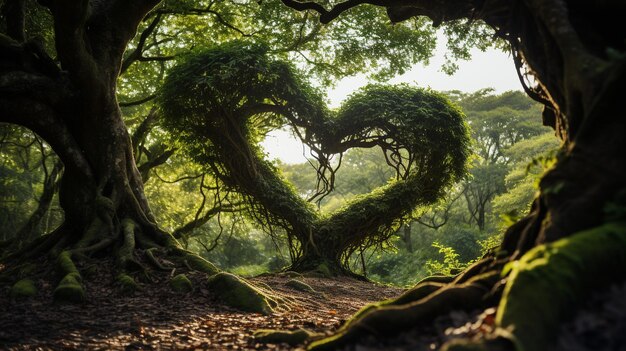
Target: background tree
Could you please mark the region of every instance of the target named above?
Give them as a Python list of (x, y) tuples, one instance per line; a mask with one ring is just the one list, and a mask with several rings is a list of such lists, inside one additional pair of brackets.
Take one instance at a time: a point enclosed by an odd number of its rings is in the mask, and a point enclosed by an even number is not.
[[(461, 19), (480, 20), (495, 29), (497, 35), (509, 43), (521, 79), (526, 71), (533, 75), (538, 85), (530, 88), (522, 78), (522, 84), (529, 95), (544, 104), (543, 122), (553, 127), (566, 144), (554, 167), (540, 181), (540, 195), (536, 198), (530, 214), (509, 228), (505, 234), (501, 248), (507, 260), (490, 256), (480, 261), (455, 279), (454, 284), (439, 289), (420, 303), (401, 309), (380, 309), (356, 319), (328, 343), (319, 343), (319, 348), (341, 343), (369, 330), (376, 330), (382, 334), (395, 332), (410, 320), (414, 323), (430, 319), (431, 306), (447, 306), (438, 310), (484, 306), (484, 295), (499, 281), (502, 267), (506, 261), (520, 262), (509, 273), (506, 288), (498, 284), (497, 296), (504, 296), (499, 305), (496, 323), (500, 328), (515, 327), (513, 334), (524, 349), (547, 349), (559, 322), (570, 314), (577, 297), (587, 294), (599, 285), (612, 282), (616, 276), (605, 274), (604, 258), (610, 256), (623, 262), (624, 226), (603, 223), (623, 220), (623, 211), (605, 210), (623, 207), (623, 199), (615, 196), (625, 185), (626, 165), (622, 154), (626, 141), (621, 137), (625, 127), (618, 101), (625, 90), (624, 29), (617, 26), (618, 16), (625, 8), (621, 2), (606, 2), (590, 4), (561, 0), (546, 1), (488, 2), (466, 0), (431, 3), (419, 0), (401, 1), (372, 2), (385, 7), (392, 22), (400, 22), (418, 16), (430, 17), (435, 25)], [(336, 5), (328, 10), (318, 3), (283, 0), (285, 4), (301, 11), (309, 9), (321, 13), (320, 22), (327, 23), (340, 16), (343, 12), (369, 1), (351, 0)], [(552, 290), (541, 299), (547, 307), (533, 310), (528, 304), (536, 292)], [(585, 264), (563, 263), (562, 257), (573, 255)], [(576, 292), (566, 296), (562, 294), (568, 290)], [(550, 290), (558, 283), (561, 289)]]
[[(269, 58), (262, 47), (241, 43), (229, 43), (191, 56), (171, 71), (163, 88), (162, 108), (169, 128), (193, 159), (207, 168), (230, 189), (240, 192), (249, 201), (249, 214), (267, 228), (283, 228), (287, 233), (293, 258), (292, 269), (302, 271), (320, 269), (326, 272), (346, 272), (345, 260), (356, 250), (383, 242), (396, 230), (399, 221), (417, 206), (434, 202), (442, 196), (444, 189), (464, 175), (469, 141), (462, 113), (441, 95), (405, 86), (386, 87), (370, 86), (348, 99), (336, 115), (330, 115), (317, 95), (300, 79), (289, 65)], [(335, 170), (340, 167), (343, 153), (351, 148), (381, 148), (388, 165), (394, 168), (398, 180), (367, 195), (356, 198), (343, 208), (323, 218), (277, 174), (273, 165), (262, 158), (257, 142), (266, 131), (290, 125), (304, 143), (311, 147), (318, 162), (318, 190), (310, 199), (333, 190)], [(340, 159), (336, 165), (330, 162), (335, 155)]]
[[(61, 1), (1, 0), (0, 122), (24, 126), (47, 142), (64, 164), (63, 176), (58, 185), (59, 201), (64, 213), (64, 223), (48, 235), (44, 235), (22, 252), (13, 252), (9, 260), (39, 258), (48, 253), (61, 258), (104, 255), (117, 255), (117, 270), (124, 272), (146, 267), (139, 261), (149, 258), (132, 248), (152, 249), (165, 254), (182, 254), (172, 236), (158, 227), (145, 195), (144, 185), (156, 167), (162, 166), (176, 151), (164, 144), (158, 115), (152, 112), (152, 101), (172, 60), (195, 47), (208, 45), (238, 37), (249, 37), (266, 42), (274, 53), (309, 65), (313, 73), (329, 77), (351, 74), (364, 65), (372, 67), (371, 71), (381, 77), (400, 72), (417, 60), (427, 60), (434, 46), (434, 34), (425, 21), (417, 20), (387, 31), (384, 13), (377, 9), (366, 9), (357, 16), (323, 29), (311, 15), (283, 11), (279, 1), (263, 2), (161, 1), (144, 0), (130, 4), (117, 1), (83, 1), (71, 4)], [(359, 44), (354, 33), (368, 33), (376, 37), (366, 45)], [(368, 25), (355, 25), (361, 17), (369, 18)], [(70, 284), (78, 278), (65, 274)], [(83, 291), (79, 284), (71, 284), (78, 291)], [(463, 55), (464, 46), (460, 43), (458, 52)]]

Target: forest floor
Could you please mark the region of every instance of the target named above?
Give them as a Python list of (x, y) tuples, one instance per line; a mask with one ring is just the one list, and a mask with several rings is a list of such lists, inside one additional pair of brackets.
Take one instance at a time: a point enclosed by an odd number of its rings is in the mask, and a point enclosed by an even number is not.
[[(96, 262), (97, 268), (85, 280), (87, 300), (80, 304), (56, 304), (52, 302), (53, 287), (45, 274), (35, 282), (39, 290), (36, 297), (26, 300), (14, 300), (8, 297), (8, 287), (0, 288), (0, 350), (224, 350), (304, 350), (303, 345), (293, 347), (286, 344), (261, 344), (252, 337), (256, 329), (275, 329), (292, 330), (303, 328), (315, 332), (330, 334), (355, 312), (366, 304), (397, 296), (402, 293), (403, 289), (344, 277), (334, 278), (297, 277), (316, 291), (303, 292), (288, 286), (287, 282), (293, 278), (286, 274), (273, 274), (248, 279), (253, 283), (270, 287), (276, 295), (288, 300), (288, 308), (277, 309), (270, 315), (243, 312), (220, 303), (207, 286), (205, 274), (187, 273), (196, 288), (191, 293), (183, 294), (173, 292), (168, 285), (169, 274), (155, 277), (156, 281), (129, 296), (121, 294), (108, 270), (112, 262)], [(572, 321), (562, 326), (556, 351), (626, 351), (626, 282), (597, 293)], [(465, 313), (457, 310), (441, 316), (426, 325), (411, 328), (391, 339), (380, 340), (372, 336), (363, 339), (342, 351), (410, 350), (415, 351), (437, 350), (444, 341), (456, 338), (479, 337), (493, 331), (495, 308)]]
[(259, 314), (242, 312), (221, 304), (206, 286), (204, 274), (187, 274), (194, 284), (194, 291), (187, 294), (177, 294), (168, 287), (166, 274), (161, 280), (130, 296), (122, 295), (113, 282), (113, 276), (104, 269), (99, 269), (85, 280), (87, 299), (83, 304), (56, 304), (52, 302), (53, 287), (49, 279), (41, 278), (35, 283), (39, 289), (37, 297), (18, 301), (8, 298), (8, 288), (0, 292), (0, 349), (100, 349), (131, 350), (193, 350), (197, 349), (220, 350), (294, 350), (286, 344), (274, 345), (256, 343), (252, 335), (256, 329), (285, 329), (290, 330), (301, 328), (317, 332), (329, 332), (336, 329), (351, 315), (366, 304), (399, 295), (403, 289), (347, 278), (319, 278), (307, 277), (297, 278), (308, 284), (318, 293), (302, 292), (285, 285), (291, 278), (286, 275), (269, 275), (248, 279), (255, 284), (261, 282), (272, 288), (278, 296), (289, 297), (289, 310), (277, 311), (267, 316)]

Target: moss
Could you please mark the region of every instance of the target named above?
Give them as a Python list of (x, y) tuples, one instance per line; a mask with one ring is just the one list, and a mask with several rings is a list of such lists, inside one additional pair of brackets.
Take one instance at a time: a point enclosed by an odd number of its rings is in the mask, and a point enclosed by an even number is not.
[(202, 272), (207, 274), (212, 275), (219, 273), (219, 269), (214, 265), (210, 262), (203, 258), (195, 254), (187, 253), (185, 257), (187, 264), (191, 269)]
[(426, 297), (441, 288), (445, 284), (438, 283), (439, 279), (434, 277), (441, 277), (439, 276), (432, 276), (424, 279), (413, 288), (405, 292), (401, 295), (399, 297), (385, 300), (369, 304), (363, 307), (352, 316), (350, 320), (356, 320), (360, 318), (364, 315), (374, 310), (387, 306), (397, 305), (402, 305), (417, 301)]
[(550, 350), (562, 321), (572, 316), (575, 311), (594, 290), (626, 276), (626, 223), (608, 223), (599, 227), (580, 232), (550, 244), (538, 246), (524, 255), (519, 261), (511, 263), (506, 269), (511, 272), (499, 306), (496, 321), (498, 327), (511, 331), (518, 350), (525, 351)]
[(191, 282), (187, 277), (185, 274), (178, 274), (171, 279), (169, 283), (170, 287), (176, 292), (182, 293), (186, 293), (191, 291), (193, 290), (193, 286)]
[(260, 343), (270, 343), (274, 344), (285, 343), (294, 346), (304, 343), (307, 339), (318, 334), (316, 334), (304, 329), (298, 329), (293, 331), (261, 329), (254, 332), (253, 336), (255, 340)]
[(71, 258), (71, 252), (67, 251), (64, 251), (58, 255), (57, 260), (57, 269), (63, 274), (61, 275), (66, 275), (72, 273), (79, 273)]
[(225, 272), (221, 272), (213, 276), (208, 279), (208, 285), (219, 298), (227, 304), (231, 306), (245, 311), (261, 313), (267, 315), (273, 311), (267, 296), (244, 280), (234, 275)]
[(56, 288), (53, 293), (54, 300), (58, 302), (66, 302), (75, 303), (84, 301), (85, 297), (85, 291), (82, 285), (82, 278), (71, 257), (71, 252), (67, 251), (64, 251), (58, 255), (56, 265), (59, 272), (63, 277)]
[(119, 286), (121, 291), (125, 294), (129, 294), (135, 291), (140, 290), (140, 286), (135, 282), (134, 278), (125, 273), (121, 273), (116, 276), (116, 282), (117, 282)]
[(53, 295), (55, 301), (59, 302), (63, 302), (76, 303), (81, 302), (85, 300), (85, 292), (83, 287), (81, 283), (82, 280), (80, 275), (76, 272), (67, 274), (60, 282), (54, 291)]
[[(174, 255), (179, 262), (187, 265), (190, 269), (205, 273), (212, 275), (219, 273), (220, 271), (217, 267), (210, 262), (196, 254), (181, 248), (177, 246), (169, 246), (169, 252)], [(150, 249), (148, 253), (152, 253), (153, 249)]]
[(285, 283), (285, 285), (299, 291), (306, 292), (314, 293), (316, 294), (320, 293), (315, 290), (309, 285), (302, 281), (294, 279), (292, 279)]
[(28, 276), (34, 274), (37, 269), (37, 265), (33, 263), (26, 263), (19, 269), (19, 273), (20, 277)]
[(303, 275), (300, 273), (293, 271), (286, 271), (279, 274), (290, 278), (303, 278)]
[(14, 284), (10, 290), (10, 296), (13, 298), (27, 298), (35, 296), (37, 293), (37, 289), (34, 283), (31, 279), (21, 279)]

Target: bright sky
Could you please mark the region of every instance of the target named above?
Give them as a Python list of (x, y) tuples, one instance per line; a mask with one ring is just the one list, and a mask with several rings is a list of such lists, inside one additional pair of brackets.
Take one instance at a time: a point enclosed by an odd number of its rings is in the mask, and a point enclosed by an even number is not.
[[(452, 77), (439, 70), (444, 62), (445, 44), (440, 35), (436, 51), (428, 66), (418, 64), (409, 71), (390, 80), (389, 84), (407, 83), (422, 87), (429, 87), (437, 91), (458, 90), (465, 92), (472, 92), (484, 88), (494, 88), (496, 93), (500, 93), (510, 90), (522, 90), (512, 60), (508, 54), (498, 50), (492, 49), (483, 52), (473, 48), (471, 61), (458, 61), (459, 69)], [(293, 137), (289, 131), (278, 130), (271, 133), (262, 144), (271, 159), (277, 158), (286, 163), (301, 163), (306, 161), (303, 155), (303, 147), (301, 142)], [(328, 91), (327, 95), (331, 107), (338, 107), (347, 96), (368, 83), (364, 75), (358, 75), (340, 80), (336, 86)]]

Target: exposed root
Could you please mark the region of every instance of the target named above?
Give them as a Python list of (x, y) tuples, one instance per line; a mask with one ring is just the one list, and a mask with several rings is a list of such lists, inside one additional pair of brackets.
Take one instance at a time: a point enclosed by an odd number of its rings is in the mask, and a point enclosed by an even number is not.
[(12, 286), (10, 290), (10, 296), (17, 299), (20, 298), (27, 298), (35, 296), (37, 293), (37, 289), (34, 283), (31, 279), (21, 279)]
[(301, 328), (293, 331), (279, 330), (262, 329), (255, 331), (253, 335), (256, 342), (267, 344), (268, 343), (277, 344), (282, 343), (286, 343), (292, 346), (295, 346), (313, 338), (319, 337), (321, 334), (311, 332), (305, 329)]
[(57, 257), (57, 269), (63, 277), (55, 289), (53, 294), (55, 301), (62, 302), (82, 302), (85, 298), (85, 291), (82, 285), (82, 278), (78, 270), (72, 260), (70, 251), (64, 251)]
[(185, 274), (178, 274), (171, 279), (169, 283), (170, 287), (176, 292), (181, 293), (187, 293), (192, 291), (193, 289), (193, 285), (191, 281), (189, 280)]
[(208, 283), (209, 288), (223, 301), (230, 306), (246, 311), (259, 313), (267, 315), (271, 314), (274, 308), (278, 307), (280, 301), (265, 293), (259, 288), (254, 286), (243, 279), (229, 273), (221, 272), (209, 278)]
[[(452, 284), (442, 287), (434, 283), (427, 282), (423, 288), (415, 289), (413, 293), (417, 297), (421, 294), (425, 294), (431, 289), (435, 291), (425, 297), (415, 301), (400, 305), (394, 305), (392, 301), (382, 305), (371, 306), (346, 323), (335, 335), (329, 338), (314, 342), (310, 346), (310, 350), (335, 350), (364, 336), (374, 334), (379, 337), (387, 337), (395, 335), (400, 332), (430, 321), (438, 315), (455, 310), (466, 310), (481, 307), (485, 304), (484, 298), (499, 279), (499, 271), (492, 271), (477, 276), (460, 285)], [(400, 297), (404, 300), (408, 298)]]
[(156, 268), (163, 271), (168, 271), (172, 268), (164, 266), (156, 257), (155, 254), (159, 249), (155, 247), (148, 249), (144, 251), (144, 253), (150, 264), (151, 264)]
[(119, 286), (122, 293), (125, 294), (131, 294), (136, 291), (141, 289), (141, 287), (135, 282), (134, 278), (129, 275), (124, 273), (121, 273), (116, 276), (116, 282)]
[(299, 291), (311, 293), (317, 295), (322, 295), (321, 293), (315, 290), (309, 285), (302, 281), (294, 279), (291, 279), (285, 283), (285, 285)]
[(178, 256), (180, 262), (186, 265), (189, 269), (205, 273), (209, 275), (213, 275), (219, 273), (220, 271), (215, 265), (196, 254), (179, 248), (170, 249)]
[(123, 235), (123, 242), (121, 246), (117, 251), (117, 255), (116, 264), (118, 268), (124, 271), (131, 271), (146, 270), (133, 256), (135, 248), (135, 234), (137, 226), (133, 220), (127, 218), (121, 222)]
[(598, 227), (578, 233), (550, 244), (538, 246), (510, 265), (511, 272), (499, 306), (496, 321), (497, 328), (511, 331), (518, 350), (550, 350), (555, 340), (560, 323), (572, 315), (591, 293), (595, 289), (626, 277), (626, 223), (608, 223)]

